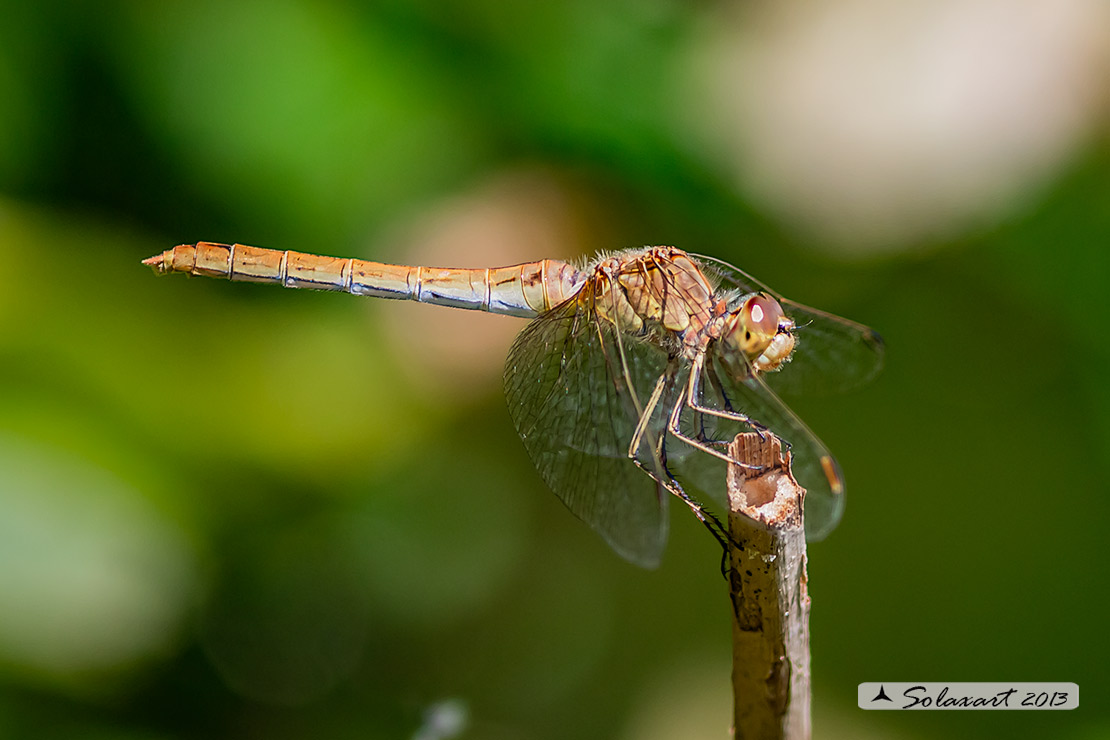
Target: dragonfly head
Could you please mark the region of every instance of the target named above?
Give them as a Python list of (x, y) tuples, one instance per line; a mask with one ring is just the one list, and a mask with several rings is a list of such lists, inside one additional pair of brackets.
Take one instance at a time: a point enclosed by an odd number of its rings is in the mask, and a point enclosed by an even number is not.
[(788, 360), (794, 348), (795, 342), (793, 331), (795, 327), (794, 321), (785, 315), (781, 306), (775, 298), (764, 293), (756, 293), (746, 298), (740, 307), (728, 315), (722, 337), (726, 350), (742, 354), (750, 365), (760, 371), (774, 371)]

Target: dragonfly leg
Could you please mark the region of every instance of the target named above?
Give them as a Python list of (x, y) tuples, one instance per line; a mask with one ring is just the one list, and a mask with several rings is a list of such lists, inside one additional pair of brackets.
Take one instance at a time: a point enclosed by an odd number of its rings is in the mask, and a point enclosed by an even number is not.
[(682, 500), (698, 519), (711, 533), (714, 537), (727, 552), (730, 540), (727, 530), (718, 518), (701, 504), (688, 495), (677, 481), (664, 466), (667, 480), (662, 480), (652, 471), (639, 460), (632, 458), (632, 460), (642, 471), (665, 487), (672, 494)]
[[(759, 471), (763, 470), (763, 466), (750, 464), (737, 460), (726, 454), (719, 451), (711, 445), (722, 444), (717, 440), (707, 440), (703, 441), (688, 435), (681, 431), (678, 419), (685, 404), (681, 399), (675, 406), (668, 424), (668, 432), (681, 441), (693, 447), (716, 457), (730, 464), (737, 465), (746, 470)], [(727, 447), (727, 442), (722, 445)]]
[(704, 444), (716, 447), (720, 449), (727, 448), (730, 442), (714, 438), (710, 436), (707, 430), (706, 423), (707, 415), (703, 414), (697, 414), (697, 431), (695, 438), (700, 442)]
[(640, 419), (627, 452), (629, 459), (646, 474), (662, 485), (671, 493), (683, 501), (727, 552), (728, 541), (727, 530), (719, 519), (698, 502), (688, 495), (667, 467), (665, 441), (665, 435), (659, 435), (654, 445), (653, 456), (659, 465), (659, 475), (642, 462), (637, 454), (647, 432), (652, 415), (662, 396), (668, 387), (673, 388), (674, 368), (670, 367), (667, 371), (659, 377), (652, 394), (641, 413)]
[(730, 566), (729, 558), (730, 548), (743, 549), (744, 545), (732, 537), (727, 527), (711, 512), (687, 494), (667, 468), (664, 461), (663, 469), (668, 480), (661, 480), (641, 462), (633, 458), (633, 462), (649, 476), (664, 486), (669, 492), (682, 500), (709, 531), (718, 542), (722, 549), (720, 565), (721, 576), (728, 579)]
[[(712, 363), (703, 365), (705, 374), (709, 379), (710, 383), (716, 390), (722, 400), (724, 411), (731, 415), (725, 418), (741, 421), (749, 426), (760, 435), (761, 439), (764, 439), (764, 432), (770, 431), (764, 425), (749, 417), (736, 411), (733, 407), (731, 401), (722, 384)], [(700, 411), (712, 413), (712, 409), (707, 409), (699, 404), (694, 400), (691, 408)], [(780, 439), (785, 449), (789, 449), (789, 442)], [(729, 443), (728, 441), (716, 441), (720, 444), (727, 447)]]
[[(668, 425), (668, 432), (680, 440), (692, 446), (731, 464), (737, 465), (746, 470), (757, 471), (762, 470), (763, 466), (750, 464), (735, 459), (730, 456), (715, 449), (711, 444), (685, 434), (680, 427), (680, 420), (682, 409), (688, 407), (697, 412), (710, 414), (746, 423), (758, 432), (758, 428), (746, 417), (739, 414), (731, 415), (691, 403), (700, 379), (701, 365), (701, 357), (694, 361), (690, 374), (686, 393), (675, 404), (670, 414)], [(711, 443), (716, 444), (717, 440)]]
[[(705, 365), (705, 355), (696, 356), (692, 364), (690, 379), (687, 388), (687, 405), (694, 411), (745, 424), (764, 438), (765, 433), (769, 433), (769, 429), (753, 418), (734, 409), (714, 369)], [(701, 404), (698, 400), (701, 383), (701, 377), (703, 370), (709, 378), (711, 383), (721, 396), (725, 409), (715, 409)]]
[(669, 373), (663, 373), (658, 379), (652, 394), (645, 407), (640, 413), (640, 417), (637, 426), (630, 442), (627, 454), (631, 459), (636, 460), (636, 452), (639, 448), (655, 408), (667, 384)]
[[(733, 409), (730, 401), (712, 365), (704, 365), (704, 355), (695, 359), (691, 372), (691, 381), (688, 386), (687, 404), (693, 411), (743, 423), (748, 426), (760, 436), (761, 440), (765, 440), (770, 431), (765, 425), (746, 415)], [(725, 410), (715, 409), (702, 405), (697, 400), (700, 388), (700, 375), (703, 369), (722, 399)], [(788, 452), (792, 449), (789, 441), (780, 439), (783, 449)], [(728, 441), (722, 444), (727, 447)], [(706, 441), (699, 435), (701, 441)], [(710, 443), (719, 443), (719, 441), (714, 441)]]
[(704, 366), (705, 375), (709, 378), (711, 384), (718, 392), (722, 400), (725, 410), (729, 412), (734, 412), (731, 401), (726, 393), (722, 384), (712, 363)]
[[(687, 493), (668, 468), (664, 434), (658, 434), (654, 445), (653, 458), (658, 462), (659, 474), (639, 460), (638, 453), (650, 426), (650, 422), (663, 395), (673, 393), (677, 367), (672, 363), (658, 379), (650, 397), (640, 413), (640, 417), (627, 451), (627, 456), (638, 468), (681, 500), (710, 532), (723, 548), (721, 571), (727, 578), (727, 569), (729, 546), (737, 546), (729, 534), (727, 527), (711, 512)], [(676, 411), (671, 412), (671, 420), (677, 419), (683, 405), (686, 392), (681, 391), (675, 403)], [(730, 462), (745, 465), (714, 451), (706, 445), (704, 449)], [(697, 445), (695, 441), (679, 433), (679, 438)], [(757, 469), (761, 466), (744, 465), (748, 468)], [(711, 444), (718, 444), (712, 440), (705, 440)], [(704, 435), (704, 426), (699, 434)]]

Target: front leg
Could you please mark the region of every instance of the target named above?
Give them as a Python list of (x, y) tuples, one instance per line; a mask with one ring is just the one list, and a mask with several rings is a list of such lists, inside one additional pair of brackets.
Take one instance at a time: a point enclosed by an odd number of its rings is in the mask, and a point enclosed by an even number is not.
[[(702, 413), (740, 422), (746, 424), (763, 439), (771, 433), (767, 426), (746, 415), (735, 410), (712, 364), (704, 364), (704, 355), (694, 362), (699, 370), (703, 368), (711, 384), (721, 397), (725, 410), (723, 411), (706, 407), (699, 403), (697, 399), (700, 394), (700, 377), (698, 384), (689, 386), (688, 403), (691, 408)], [(787, 440), (778, 438), (783, 450), (788, 454), (792, 451), (791, 443)], [(723, 446), (727, 446), (729, 442), (720, 442)]]
[[(687, 396), (686, 403), (694, 411), (745, 424), (762, 437), (769, 431), (766, 426), (753, 419), (747, 415), (732, 408), (731, 402), (713, 368), (705, 366), (705, 353), (698, 355), (693, 362), (690, 379), (687, 389)], [(711, 382), (721, 395), (725, 409), (715, 409), (703, 405), (698, 402), (698, 398), (701, 385), (701, 375), (703, 371), (709, 376)]]
[(704, 354), (697, 356), (692, 364), (686, 391), (676, 402), (670, 414), (668, 422), (668, 432), (677, 438), (694, 447), (731, 464), (737, 465), (747, 470), (757, 471), (762, 470), (762, 466), (749, 464), (735, 459), (715, 449), (708, 443), (685, 434), (681, 429), (680, 424), (681, 415), (684, 408), (689, 408), (694, 411), (744, 423), (762, 435), (767, 429), (743, 414), (712, 409), (696, 403), (696, 393), (700, 385), (700, 379), (704, 366)]

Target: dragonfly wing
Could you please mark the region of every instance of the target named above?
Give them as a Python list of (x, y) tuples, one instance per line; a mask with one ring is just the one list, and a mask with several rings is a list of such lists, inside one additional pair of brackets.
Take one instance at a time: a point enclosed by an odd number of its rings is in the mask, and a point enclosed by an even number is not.
[[(842, 515), (845, 501), (843, 477), (838, 464), (825, 445), (785, 403), (762, 380), (762, 376), (754, 376), (744, 368), (730, 368), (718, 357), (710, 357), (706, 369), (717, 377), (714, 381), (706, 378), (702, 385), (702, 403), (710, 408), (735, 410), (764, 426), (790, 446), (793, 473), (796, 479), (807, 491), (805, 501), (805, 522), (807, 539), (820, 540), (835, 527)], [(700, 479), (721, 480), (724, 464), (708, 454), (691, 455), (684, 463), (687, 476), (701, 472)], [(702, 419), (708, 426), (713, 438), (729, 442), (736, 433), (753, 431), (751, 427), (741, 422), (703, 415)]]
[(666, 415), (656, 412), (645, 430), (637, 459), (657, 478), (653, 481), (627, 454), (645, 404), (651, 396), (656, 381), (666, 369), (669, 356), (661, 349), (617, 333), (611, 323), (599, 317), (587, 299), (573, 298), (532, 321), (517, 338), (506, 361), (505, 389), (511, 417), (532, 461), (547, 484), (574, 514), (593, 528), (623, 557), (643, 567), (657, 567), (667, 538), (667, 491), (658, 481), (668, 479), (657, 451)]
[(885, 348), (882, 337), (870, 328), (825, 312), (802, 305), (788, 299), (780, 299), (784, 312), (795, 321), (795, 349), (790, 362), (783, 366), (781, 372), (768, 373), (763, 376), (766, 383), (782, 393), (818, 392), (841, 392), (861, 386), (875, 377), (882, 368)]
[(883, 366), (884, 344), (880, 335), (869, 327), (790, 300), (736, 267), (715, 258), (699, 255), (697, 259), (706, 273), (718, 279), (720, 289), (735, 290), (738, 296), (760, 291), (770, 294), (779, 301), (786, 315), (793, 319), (797, 327), (795, 331), (796, 344), (792, 359), (778, 371), (763, 375), (767, 385), (782, 393), (822, 393), (846, 391), (864, 384), (873, 378)]

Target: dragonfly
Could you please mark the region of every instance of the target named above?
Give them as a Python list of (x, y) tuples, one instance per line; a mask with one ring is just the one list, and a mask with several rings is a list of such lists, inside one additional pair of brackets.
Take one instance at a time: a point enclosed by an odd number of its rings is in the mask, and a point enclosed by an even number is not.
[(788, 449), (795, 478), (806, 489), (804, 517), (807, 539), (820, 539), (836, 526), (844, 508), (845, 488), (841, 468), (825, 445), (775, 392), (846, 390), (866, 382), (881, 369), (884, 347), (881, 336), (864, 325), (788, 300), (734, 265), (665, 245), (604, 253), (581, 265), (550, 258), (506, 267), (476, 269), (415, 267), (222, 243), (200, 242), (176, 246), (142, 262), (161, 274), (180, 273), (419, 302), (530, 318), (509, 351), (504, 372), (505, 393), (514, 426), (539, 474), (570, 511), (596, 531), (613, 550), (636, 565), (657, 567), (669, 533), (668, 501), (677, 496), (726, 548), (729, 533), (709, 508), (724, 487), (726, 465), (752, 466), (729, 456), (728, 441), (742, 431), (776, 435)]

